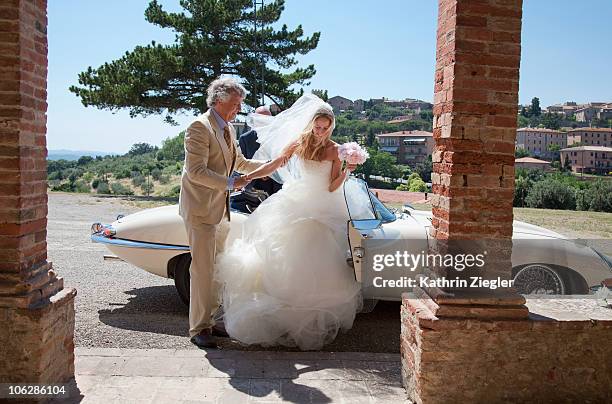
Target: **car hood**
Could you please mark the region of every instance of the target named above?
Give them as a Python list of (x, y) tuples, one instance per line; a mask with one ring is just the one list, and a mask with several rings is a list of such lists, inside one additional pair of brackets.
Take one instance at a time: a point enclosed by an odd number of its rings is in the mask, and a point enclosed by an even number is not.
[[(148, 209), (141, 211), (122, 217), (111, 224), (115, 232), (114, 238), (143, 242), (161, 244), (187, 246), (189, 245), (184, 222), (179, 213), (179, 205), (170, 205)], [(232, 211), (231, 219), (232, 223), (230, 234), (232, 238), (241, 232), (241, 226), (247, 215), (240, 212)]]
[(524, 222), (515, 220), (513, 223), (513, 238), (521, 238), (524, 236), (539, 236), (549, 238), (563, 239), (567, 239), (567, 237), (563, 235), (548, 229), (538, 226)]
[[(567, 237), (551, 230), (535, 225), (520, 221), (514, 220), (513, 223), (513, 238), (534, 238), (540, 237), (560, 239), (567, 239)], [(409, 214), (404, 213), (403, 215), (408, 215), (414, 218), (415, 220), (426, 228), (431, 226), (432, 211), (427, 211), (411, 210)]]
[(178, 213), (178, 205), (172, 205), (148, 209), (125, 216), (112, 223), (113, 228), (116, 232), (115, 237), (122, 239), (145, 242), (174, 245), (188, 245), (186, 233), (183, 220)]

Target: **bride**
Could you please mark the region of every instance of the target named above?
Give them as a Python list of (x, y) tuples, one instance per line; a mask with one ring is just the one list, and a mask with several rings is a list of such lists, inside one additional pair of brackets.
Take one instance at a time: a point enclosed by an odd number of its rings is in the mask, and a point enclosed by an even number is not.
[(337, 152), (338, 145), (329, 139), (335, 124), (332, 108), (314, 95), (307, 95), (300, 98), (291, 108), (275, 117), (251, 115), (250, 126), (255, 126), (261, 146), (255, 158), (274, 158), (247, 176), (249, 180), (272, 175), (285, 184), (281, 190), (264, 201), (244, 223), (242, 236), (231, 247), (218, 257), (216, 275), (223, 286), (224, 326), (231, 337), (246, 344), (298, 346), (302, 350), (315, 350), (332, 341), (340, 330), (349, 330), (362, 303), (359, 284), (355, 281), (353, 270), (346, 263), (346, 254), (349, 247), (346, 234), (348, 214), (342, 191), (342, 185), (353, 166), (343, 169)]

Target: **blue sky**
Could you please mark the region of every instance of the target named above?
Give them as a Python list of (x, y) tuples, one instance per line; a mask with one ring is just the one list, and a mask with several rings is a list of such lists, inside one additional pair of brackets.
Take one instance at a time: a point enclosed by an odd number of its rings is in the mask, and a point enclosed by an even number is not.
[[(380, 0), (376, 2), (348, 0), (286, 0), (286, 9), (280, 20), (291, 28), (301, 24), (307, 34), (320, 30), (321, 39), (317, 49), (300, 58), (303, 64), (315, 64), (317, 72), (309, 88), (327, 89), (330, 95), (341, 95), (351, 98), (416, 98), (431, 101), (433, 97), (433, 72), (435, 64), (435, 36), (437, 12), (437, 0)], [(78, 98), (68, 91), (69, 86), (77, 83), (77, 74), (90, 66), (95, 67), (120, 57), (124, 52), (154, 40), (161, 43), (171, 43), (175, 35), (144, 21), (144, 12), (149, 0), (108, 0), (101, 2), (74, 0), (55, 0), (49, 2), (49, 72), (48, 149), (92, 150), (124, 153), (137, 141), (160, 145), (163, 139), (175, 135), (191, 121), (191, 114), (178, 117), (179, 127), (168, 126), (159, 116), (131, 119), (126, 111), (115, 113), (82, 106)], [(527, 103), (536, 95), (544, 106), (571, 100), (578, 102), (599, 101), (612, 101), (612, 54), (609, 49), (612, 27), (608, 20), (612, 12), (612, 2), (608, 0), (586, 0), (578, 7), (573, 0), (524, 0), (520, 102)], [(168, 10), (179, 10), (178, 0), (159, 0)]]

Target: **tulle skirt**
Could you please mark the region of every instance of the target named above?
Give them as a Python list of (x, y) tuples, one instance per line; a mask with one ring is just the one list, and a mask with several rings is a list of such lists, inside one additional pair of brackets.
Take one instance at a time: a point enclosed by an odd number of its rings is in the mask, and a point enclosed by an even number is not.
[(362, 301), (359, 284), (355, 280), (353, 269), (347, 265), (348, 242), (346, 232), (348, 216), (341, 188), (334, 192), (327, 191), (328, 175), (312, 175), (284, 185), (283, 189), (263, 202), (245, 222), (242, 237), (217, 257), (216, 276), (222, 285), (225, 328), (231, 337), (245, 344), (296, 346), (304, 350), (315, 350), (334, 340), (339, 331), (351, 328), (356, 314), (361, 308)]

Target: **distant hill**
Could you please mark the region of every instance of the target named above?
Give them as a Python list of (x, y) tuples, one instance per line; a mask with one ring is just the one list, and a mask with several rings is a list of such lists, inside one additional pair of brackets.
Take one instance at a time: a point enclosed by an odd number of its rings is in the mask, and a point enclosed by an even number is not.
[(57, 150), (48, 150), (48, 154), (47, 159), (50, 160), (62, 160), (60, 159), (71, 161), (78, 160), (82, 156), (89, 156), (93, 157), (97, 156), (116, 155), (121, 155), (122, 153), (99, 151), (93, 151), (73, 150), (59, 149)]

